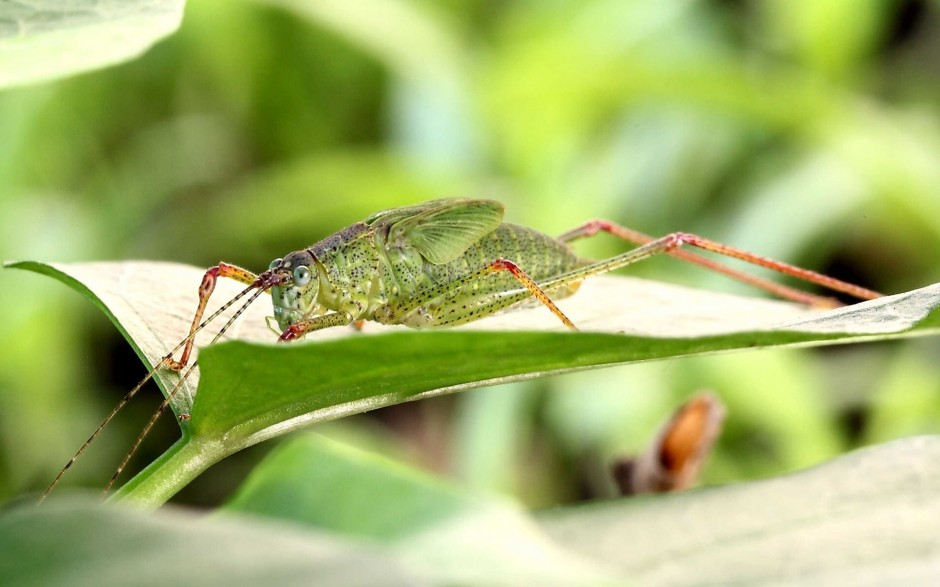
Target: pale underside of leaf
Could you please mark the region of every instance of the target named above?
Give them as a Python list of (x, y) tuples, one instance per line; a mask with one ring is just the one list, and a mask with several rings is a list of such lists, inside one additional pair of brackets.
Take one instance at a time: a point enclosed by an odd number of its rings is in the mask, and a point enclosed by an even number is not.
[[(810, 469), (772, 479), (662, 495), (607, 500), (550, 509), (536, 514), (541, 527), (531, 525), (531, 516), (493, 496), (476, 495), (386, 459), (312, 435), (299, 436), (269, 455), (226, 506), (225, 510), (262, 516), (395, 545), (406, 558), (447, 584), (573, 585), (591, 565), (614, 577), (615, 572), (639, 585), (934, 585), (940, 578), (940, 541), (935, 522), (940, 513), (940, 437), (909, 438), (855, 452)], [(343, 495), (345, 510), (323, 500), (323, 495)], [(505, 569), (488, 581), (485, 573)]]
[[(940, 303), (940, 284), (826, 312), (815, 311), (791, 303), (712, 292), (635, 278), (616, 276), (600, 276), (587, 279), (576, 294), (557, 303), (582, 331), (621, 334), (655, 338), (694, 338), (755, 331), (784, 331), (877, 335), (904, 331), (913, 327)], [(149, 368), (158, 363), (187, 334), (198, 299), (197, 290), (205, 269), (175, 263), (148, 261), (127, 261), (67, 264), (20, 264), (24, 267), (74, 281), (91, 292), (137, 350)], [(529, 302), (528, 306), (495, 315), (451, 330), (484, 331), (565, 331), (563, 324), (543, 306)], [(272, 313), (269, 296), (262, 296), (228, 329), (222, 339), (275, 342), (277, 335), (265, 323)], [(351, 328), (327, 329), (306, 338), (318, 342), (353, 336), (367, 336), (414, 330), (401, 326), (385, 326), (367, 321), (360, 333)], [(229, 280), (219, 281), (206, 315), (233, 297), (245, 287)], [(181, 390), (180, 403), (173, 405), (177, 412), (189, 413), (198, 383), (198, 367)], [(239, 304), (234, 306), (198, 335), (194, 357), (198, 357), (198, 347), (208, 344)], [(163, 368), (155, 375), (166, 393), (179, 380), (176, 374)]]

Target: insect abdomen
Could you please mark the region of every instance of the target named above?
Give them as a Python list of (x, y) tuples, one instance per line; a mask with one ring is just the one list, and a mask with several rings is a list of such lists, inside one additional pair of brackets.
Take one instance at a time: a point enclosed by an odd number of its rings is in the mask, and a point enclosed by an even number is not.
[[(449, 281), (485, 267), (498, 259), (506, 259), (514, 262), (536, 281), (554, 277), (578, 267), (580, 261), (568, 245), (540, 232), (513, 224), (503, 223), (492, 232), (483, 237), (473, 245), (462, 255), (452, 262), (442, 265), (425, 264), (425, 272), (439, 283)], [(518, 284), (509, 274), (498, 277), (508, 278), (508, 283), (517, 284), (509, 288), (514, 290)], [(495, 282), (504, 280), (495, 277), (486, 281)], [(506, 288), (494, 287), (493, 292)]]
[[(384, 323), (403, 324), (419, 328), (449, 326), (465, 323), (524, 301), (528, 294), (523, 286), (513, 275), (504, 271), (488, 274), (479, 274), (499, 259), (511, 261), (537, 282), (557, 277), (584, 264), (566, 244), (536, 231), (511, 224), (502, 224), (471, 245), (455, 260), (442, 264), (434, 264), (425, 259), (401, 252), (391, 264), (401, 286), (400, 294), (374, 313), (373, 320)], [(573, 292), (577, 286), (569, 285), (549, 292), (554, 297), (563, 297)], [(413, 263), (402, 262), (409, 258)]]

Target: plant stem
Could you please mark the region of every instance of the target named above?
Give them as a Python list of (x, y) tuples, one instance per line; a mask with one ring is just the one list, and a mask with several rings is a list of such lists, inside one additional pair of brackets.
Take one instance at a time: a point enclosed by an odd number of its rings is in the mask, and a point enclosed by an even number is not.
[(163, 504), (205, 470), (224, 456), (220, 443), (200, 441), (189, 435), (185, 435), (162, 455), (117, 491), (112, 499), (131, 502), (145, 509), (155, 509)]

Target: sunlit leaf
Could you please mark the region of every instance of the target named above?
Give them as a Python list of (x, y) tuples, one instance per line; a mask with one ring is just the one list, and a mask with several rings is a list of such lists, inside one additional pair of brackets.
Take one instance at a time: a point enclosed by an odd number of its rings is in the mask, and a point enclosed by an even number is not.
[[(940, 302), (940, 284), (831, 311), (814, 313), (792, 304), (720, 294), (621, 277), (588, 279), (577, 294), (561, 301), (561, 307), (582, 330), (569, 333), (544, 307), (533, 307), (488, 318), (461, 328), (425, 332), (368, 324), (361, 334), (350, 328), (318, 333), (303, 344), (277, 345), (246, 341), (275, 340), (274, 334), (266, 329), (267, 302), (254, 304), (226, 336), (243, 339), (202, 349), (199, 359), (202, 376), (183, 439), (124, 489), (149, 503), (161, 502), (214, 462), (247, 446), (313, 423), (415, 399), (487, 385), (621, 363), (772, 346), (878, 340), (932, 332), (936, 329), (932, 311)], [(54, 276), (85, 294), (107, 313), (149, 365), (155, 364), (189, 329), (202, 269), (166, 263), (140, 262), (52, 265), (30, 262), (14, 265)], [(188, 415), (196, 378), (187, 385), (174, 409)], [(241, 286), (220, 282), (219, 300), (228, 300)], [(167, 390), (177, 374), (159, 372), (157, 378)], [(155, 497), (156, 486), (162, 486), (161, 497)]]
[(182, 17), (184, 0), (23, 0), (0, 2), (0, 88), (50, 80), (130, 60), (147, 50), (155, 43), (177, 29)]

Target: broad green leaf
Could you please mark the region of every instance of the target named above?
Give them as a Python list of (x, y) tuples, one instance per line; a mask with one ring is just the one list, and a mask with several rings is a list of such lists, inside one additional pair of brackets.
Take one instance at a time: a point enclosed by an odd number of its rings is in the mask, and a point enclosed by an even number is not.
[(224, 510), (302, 523), (322, 531), (375, 540), (389, 545), (408, 566), (444, 585), (541, 586), (607, 585), (622, 584), (610, 570), (558, 548), (518, 506), (506, 501), (461, 492), (428, 475), (383, 458), (313, 435), (300, 437), (277, 449), (257, 468)]
[(0, 2), (0, 88), (46, 81), (95, 69), (133, 59), (178, 28), (182, 17), (184, 0), (29, 0)]
[[(300, 437), (271, 454), (250, 477), (224, 510), (299, 522), (321, 530), (383, 541), (424, 574), (447, 584), (574, 584), (590, 568), (574, 554), (594, 559), (606, 573), (618, 568), (624, 578), (641, 585), (756, 584), (791, 582), (802, 585), (889, 584), (934, 584), (940, 577), (940, 541), (934, 525), (940, 511), (940, 437), (911, 438), (856, 452), (813, 469), (775, 479), (659, 496), (622, 499), (548, 510), (537, 515), (542, 527), (557, 544), (551, 544), (526, 515), (508, 503), (463, 492), (401, 465), (321, 438)], [(507, 563), (511, 573), (500, 572)]]
[[(198, 357), (202, 372), (195, 404), (196, 377), (187, 383), (173, 409), (192, 416), (181, 441), (125, 487), (123, 493), (151, 506), (161, 503), (211, 464), (247, 446), (311, 424), (406, 401), (486, 385), (614, 364), (770, 346), (820, 344), (886, 339), (935, 332), (934, 310), (940, 303), (940, 284), (827, 312), (814, 313), (792, 304), (713, 293), (624, 277), (600, 277), (587, 280), (577, 294), (560, 302), (561, 307), (583, 331), (569, 332), (542, 306), (494, 316), (460, 328), (425, 332), (368, 324), (361, 334), (350, 328), (319, 332), (306, 343), (290, 345), (258, 344), (275, 338), (264, 326), (268, 302), (255, 303), (226, 335), (240, 340), (204, 348)], [(156, 363), (188, 331), (203, 270), (169, 263), (137, 262), (54, 265), (26, 262), (13, 265), (51, 275), (83, 293), (106, 312), (149, 366)], [(220, 301), (230, 299), (241, 287), (221, 282), (216, 295)], [(160, 371), (156, 377), (166, 393), (177, 375)]]
[(930, 585), (940, 583), (940, 464), (940, 437), (914, 437), (855, 452), (820, 466), (780, 478), (654, 497), (612, 501), (547, 511), (540, 516), (543, 528), (561, 545), (621, 570), (641, 585), (730, 585)]
[(229, 587), (266, 585), (407, 586), (427, 585), (378, 547), (307, 530), (248, 518), (200, 519), (188, 512), (169, 509), (149, 514), (126, 508), (104, 506), (96, 499), (68, 499), (38, 508), (31, 505), (8, 509), (0, 515), (0, 575), (4, 584), (28, 587), (126, 585), (142, 586), (191, 585)]

